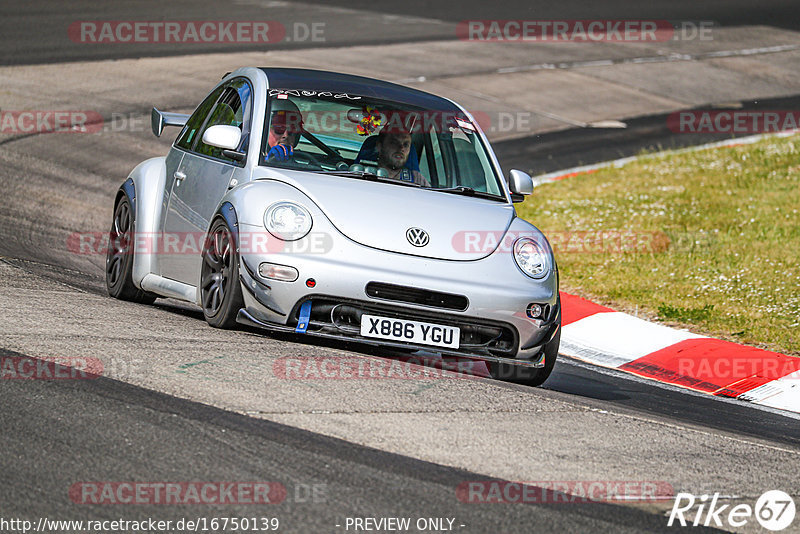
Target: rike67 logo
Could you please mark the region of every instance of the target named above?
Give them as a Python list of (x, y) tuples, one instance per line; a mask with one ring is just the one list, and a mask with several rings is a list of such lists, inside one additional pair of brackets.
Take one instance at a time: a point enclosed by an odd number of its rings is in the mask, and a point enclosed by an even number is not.
[[(795, 503), (791, 496), (780, 490), (770, 490), (761, 495), (753, 506), (743, 503), (733, 505), (720, 503), (720, 494), (696, 496), (688, 493), (677, 493), (668, 521), (667, 526), (678, 525), (682, 526), (743, 527), (754, 518), (764, 528), (771, 531), (782, 531), (791, 525), (795, 517), (796, 511)], [(693, 516), (693, 520), (687, 518)]]

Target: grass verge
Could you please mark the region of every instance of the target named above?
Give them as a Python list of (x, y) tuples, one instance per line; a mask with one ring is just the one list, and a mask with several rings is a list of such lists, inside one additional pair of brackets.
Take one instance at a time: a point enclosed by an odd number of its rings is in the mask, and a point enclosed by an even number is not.
[(766, 139), (754, 144), (689, 152), (646, 155), (620, 169), (609, 168), (536, 187), (534, 194), (518, 207), (518, 214), (540, 228), (552, 243), (560, 271), (562, 289), (625, 311), (704, 334), (800, 356), (800, 136)]

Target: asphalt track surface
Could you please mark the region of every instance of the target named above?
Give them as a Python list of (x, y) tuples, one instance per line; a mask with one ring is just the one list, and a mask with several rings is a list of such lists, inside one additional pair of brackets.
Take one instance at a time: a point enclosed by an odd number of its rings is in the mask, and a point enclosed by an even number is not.
[[(468, 532), (653, 532), (665, 530), (665, 518), (644, 509), (611, 504), (466, 505), (455, 498), (455, 487), (466, 480), (493, 480), (484, 475), (367, 447), (275, 422), (250, 417), (109, 378), (77, 381), (4, 381), (0, 393), (0, 517), (82, 519), (214, 516), (253, 516), (248, 506), (209, 508), (148, 506), (120, 508), (72, 504), (65, 489), (78, 480), (139, 480), (264, 480), (282, 482), (290, 494), (284, 504), (259, 509), (258, 516), (278, 515), (286, 532), (341, 532), (345, 517), (370, 516), (452, 517)], [(689, 427), (698, 431), (756, 440), (771, 447), (800, 449), (800, 426), (795, 418), (741, 404), (694, 394), (561, 360), (549, 382), (534, 394), (543, 398), (650, 419), (666, 426)], [(768, 24), (795, 29), (799, 22), (793, 2), (737, 3), (662, 2), (631, 6), (623, 2), (560, 4), (555, 12), (549, 4), (468, 2), (455, 11), (442, 5), (412, 2), (382, 6), (379, 11), (412, 17), (419, 14), (450, 21), (469, 18), (570, 18), (656, 18), (716, 21), (723, 25)], [(534, 145), (529, 138), (494, 144), (505, 167), (517, 166), (540, 172), (629, 155), (645, 148), (681, 146), (719, 138), (676, 138), (663, 128), (663, 115), (631, 120), (627, 130), (576, 129), (538, 136)], [(21, 64), (189, 53), (184, 49), (97, 50), (73, 47), (52, 29), (96, 14), (95, 3), (31, 2), (2, 6), (3, 64)], [(17, 207), (25, 216), (26, 235), (21, 236), (8, 217), (0, 228), (2, 261), (38, 278), (94, 295), (103, 294), (102, 273), (50, 251), (62, 246), (47, 228), (48, 199), (27, 198)], [(103, 7), (102, 21), (128, 18), (205, 19), (218, 14), (217, 4), (191, 2), (192, 17), (185, 16), (189, 2), (137, 2)], [(238, 2), (225, 12), (225, 19), (253, 18), (262, 13), (266, 2)], [(393, 38), (368, 29), (334, 44), (391, 42)], [(23, 196), (8, 180), (24, 169), (32, 154), (23, 156), (3, 177), (3, 187), (11, 186), (16, 199)], [(745, 107), (797, 108), (796, 97), (771, 102), (745, 103)], [(325, 486), (325, 498), (315, 502), (302, 498), (303, 489), (312, 483)], [(47, 180), (74, 196), (93, 183), (54, 183), (48, 163)], [(435, 31), (421, 34), (410, 31), (396, 40), (450, 38)], [(296, 17), (297, 5), (274, 3), (286, 18)], [(76, 166), (60, 143), (54, 143), (51, 162), (61, 156)], [(275, 337), (281, 343), (318, 346), (289, 336)], [(196, 312), (166, 305), (174, 312), (202, 321)], [(502, 390), (528, 392), (524, 386), (495, 382)], [(104, 174), (102, 160), (87, 162), (93, 173)], [(28, 356), (0, 347), (0, 357)], [(346, 2), (347, 8), (376, 5), (368, 2)], [(356, 354), (375, 352), (357, 347), (344, 347)], [(330, 21), (351, 15), (332, 13)], [(191, 53), (215, 50), (192, 48)]]
[[(677, 135), (667, 127), (667, 114), (654, 114), (625, 121), (626, 128), (572, 128), (523, 138), (507, 140), (493, 144), (503, 167), (524, 169), (533, 176), (559, 170), (632, 156), (645, 152), (680, 149), (752, 135), (748, 133), (733, 135), (729, 133), (696, 133)], [(735, 111), (800, 110), (800, 95), (772, 98), (737, 102)], [(716, 109), (722, 111), (728, 108), (720, 107)]]
[[(283, 41), (269, 45), (271, 50), (326, 46), (341, 46), (455, 38), (453, 25), (430, 23), (431, 19), (451, 23), (472, 19), (576, 19), (698, 21), (710, 21), (720, 26), (763, 25), (792, 29), (800, 27), (797, 3), (791, 0), (773, 0), (754, 2), (747, 0), (716, 0), (705, 2), (689, 0), (659, 0), (647, 2), (574, 0), (568, 1), (516, 0), (504, 2), (469, 0), (457, 3), (416, 0), (397, 2), (337, 0), (319, 3), (259, 0), (242, 0), (221, 4), (217, 2), (140, 0), (129, 2), (101, 2), (82, 0), (66, 3), (55, 0), (31, 0), (24, 2), (3, 2), (0, 6), (1, 64), (9, 65), (173, 55), (229, 51), (264, 50), (261, 44), (186, 44), (130, 43), (101, 46), (75, 42), (63, 30), (73, 23), (83, 21), (255, 20), (273, 20), (288, 26), (290, 38), (294, 33), (293, 23), (311, 24), (319, 21), (326, 25), (326, 41), (322, 43), (307, 40)], [(360, 11), (369, 16), (363, 18), (353, 14)]]
[[(92, 505), (74, 506), (64, 490), (76, 481), (119, 480), (129, 475), (132, 464), (140, 481), (178, 480), (189, 472), (196, 481), (255, 481), (278, 482), (287, 489), (287, 501), (258, 508), (257, 516), (279, 517), (284, 532), (342, 532), (347, 517), (406, 517), (412, 512), (415, 517), (456, 518), (456, 530), (467, 532), (546, 532), (564, 529), (570, 531), (659, 532), (665, 521), (657, 515), (607, 504), (585, 504), (473, 505), (455, 500), (455, 488), (464, 481), (488, 482), (496, 479), (359, 446), (276, 423), (261, 421), (100, 377), (95, 380), (9, 384), (3, 391), (3, 484), (0, 493), (3, 517), (35, 517), (39, 515), (73, 519), (117, 519), (121, 513), (112, 506)], [(176, 520), (197, 517), (197, 508), (143, 505), (125, 510), (124, 519)], [(250, 517), (254, 514), (247, 505), (203, 508), (203, 516)], [(308, 486), (324, 488), (316, 499), (307, 493)]]

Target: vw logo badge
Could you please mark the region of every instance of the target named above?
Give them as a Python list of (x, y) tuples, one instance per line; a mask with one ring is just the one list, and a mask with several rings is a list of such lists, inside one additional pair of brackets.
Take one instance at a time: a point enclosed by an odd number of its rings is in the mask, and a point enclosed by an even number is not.
[(427, 232), (420, 228), (413, 227), (406, 230), (406, 237), (410, 244), (416, 247), (423, 247), (428, 244), (430, 240), (429, 236)]

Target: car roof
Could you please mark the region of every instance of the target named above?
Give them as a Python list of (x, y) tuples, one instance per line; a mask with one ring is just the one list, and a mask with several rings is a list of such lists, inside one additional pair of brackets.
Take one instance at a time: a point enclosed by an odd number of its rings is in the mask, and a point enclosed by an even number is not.
[(311, 69), (262, 67), (261, 70), (267, 75), (269, 88), (326, 91), (372, 97), (416, 106), (426, 109), (446, 111), (459, 111), (458, 107), (449, 100), (426, 92), (393, 83), (361, 76)]

